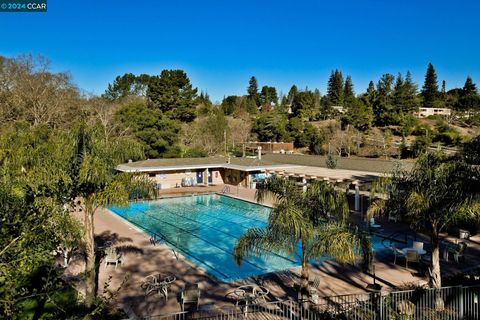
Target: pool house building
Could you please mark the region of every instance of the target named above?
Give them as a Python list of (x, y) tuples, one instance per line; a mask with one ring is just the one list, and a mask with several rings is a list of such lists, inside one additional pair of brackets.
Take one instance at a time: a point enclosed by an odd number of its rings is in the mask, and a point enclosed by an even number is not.
[[(155, 182), (159, 193), (166, 189), (178, 188), (187, 189), (191, 187), (226, 185), (251, 189), (255, 189), (258, 181), (271, 174), (283, 176), (296, 181), (300, 187), (304, 187), (312, 180), (321, 180), (328, 181), (345, 190), (351, 200), (352, 209), (359, 211), (365, 210), (368, 205), (369, 193), (371, 182), (383, 174), (392, 170), (395, 165), (395, 161), (374, 159), (338, 158), (337, 169), (330, 169), (326, 167), (325, 157), (317, 156), (278, 154), (269, 153), (252, 157), (222, 157), (155, 159), (151, 159), (123, 164), (117, 167), (118, 171), (148, 174)], [(411, 168), (411, 163), (403, 162), (402, 165), (407, 169)]]

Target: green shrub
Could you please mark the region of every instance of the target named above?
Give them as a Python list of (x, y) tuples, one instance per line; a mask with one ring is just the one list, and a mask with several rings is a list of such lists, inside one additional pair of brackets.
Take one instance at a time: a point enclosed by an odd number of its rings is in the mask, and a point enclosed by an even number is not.
[(327, 168), (334, 169), (337, 167), (337, 158), (331, 153), (330, 152), (327, 156), (326, 160), (326, 164)]
[(184, 151), (183, 156), (183, 158), (199, 158), (206, 157), (208, 156), (207, 152), (203, 149), (194, 147), (195, 148), (188, 148)]
[(431, 143), (431, 139), (426, 136), (418, 136), (412, 145), (412, 150), (413, 154), (417, 157), (426, 152)]

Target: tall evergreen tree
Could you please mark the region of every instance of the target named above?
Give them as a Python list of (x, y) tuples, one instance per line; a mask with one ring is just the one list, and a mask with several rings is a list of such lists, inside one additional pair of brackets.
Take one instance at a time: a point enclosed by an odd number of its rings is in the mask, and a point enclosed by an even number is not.
[(260, 99), (258, 91), (258, 85), (257, 80), (255, 76), (252, 76), (249, 81), (249, 85), (247, 89), (247, 95), (250, 100), (255, 102), (256, 106), (258, 107), (260, 104), (259, 98)]
[(352, 125), (357, 129), (364, 132), (369, 130), (372, 124), (373, 118), (373, 112), (371, 106), (366, 103), (365, 99), (358, 99), (354, 98), (349, 101), (348, 106), (342, 121)]
[(298, 89), (296, 85), (292, 85), (288, 93), (287, 99), (289, 104), (291, 105), (292, 104), (295, 97), (298, 93)]
[(152, 78), (152, 76), (145, 74), (141, 74), (140, 76), (136, 76), (131, 73), (126, 73), (122, 76), (117, 76), (112, 84), (109, 83), (107, 88), (105, 92), (102, 96), (104, 98), (111, 101), (123, 98), (129, 96), (144, 96), (146, 92), (149, 83)]
[(373, 104), (373, 101), (375, 97), (375, 93), (376, 91), (375, 86), (373, 81), (371, 80), (369, 83), (366, 94), (368, 94), (367, 95)]
[(346, 101), (355, 98), (353, 83), (350, 75), (347, 75), (345, 82), (344, 89), (344, 101)]
[(442, 100), (444, 100), (445, 102), (446, 98), (446, 81), (444, 80), (442, 80), (442, 84), (441, 91)]
[(475, 84), (470, 76), (468, 76), (465, 82), (463, 89), (463, 95), (475, 94), (477, 93), (477, 89)]
[(480, 97), (477, 93), (477, 89), (475, 84), (471, 78), (472, 77), (467, 77), (466, 81), (463, 88), (460, 92), (460, 96), (456, 104), (456, 108), (467, 110), (480, 110)]
[(263, 86), (261, 90), (260, 97), (260, 102), (262, 106), (267, 104), (271, 104), (272, 103), (276, 105), (278, 104), (278, 98), (277, 94), (276, 89), (275, 87), (267, 86)]
[(395, 113), (393, 103), (393, 90), (395, 78), (392, 74), (384, 74), (380, 79), (377, 84), (377, 89), (375, 92), (375, 99), (373, 105), (373, 109), (375, 117), (375, 123), (379, 126), (383, 126), (395, 123)]
[(152, 106), (159, 109), (160, 111), (171, 119), (175, 120), (179, 120), (183, 122), (190, 122), (194, 120), (196, 116), (195, 101), (197, 90), (193, 88), (187, 75), (183, 70), (163, 70), (159, 76), (153, 78), (150, 82), (147, 91), (147, 96)]
[(343, 103), (343, 87), (344, 85), (342, 73), (337, 69), (334, 71), (332, 71), (330, 77), (328, 81), (327, 95), (329, 104), (331, 105), (342, 105)]
[(314, 94), (310, 91), (304, 91), (297, 93), (292, 103), (291, 109), (294, 117), (298, 117), (303, 120), (312, 120), (315, 114), (315, 98)]
[(439, 96), (438, 86), (437, 79), (436, 71), (431, 63), (429, 63), (425, 77), (425, 81), (422, 89), (423, 105), (425, 107), (433, 107)]
[(405, 114), (417, 111), (419, 106), (419, 102), (417, 98), (417, 85), (412, 81), (411, 74), (408, 70), (405, 80), (403, 79), (401, 74), (399, 73), (397, 77), (394, 89), (393, 98), (393, 102), (396, 112), (400, 113)]

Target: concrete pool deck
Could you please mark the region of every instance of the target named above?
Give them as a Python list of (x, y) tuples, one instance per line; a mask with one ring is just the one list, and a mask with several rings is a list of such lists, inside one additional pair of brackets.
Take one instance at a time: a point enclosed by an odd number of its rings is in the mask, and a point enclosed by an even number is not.
[[(217, 307), (233, 308), (234, 304), (226, 295), (237, 286), (245, 284), (255, 284), (260, 282), (270, 290), (270, 299), (296, 298), (295, 283), (299, 283), (300, 267), (259, 277), (255, 279), (247, 279), (230, 283), (221, 283), (212, 278), (196, 265), (180, 256), (178, 258), (166, 244), (151, 245), (149, 236), (126, 222), (120, 217), (105, 209), (100, 209), (95, 216), (96, 243), (110, 242), (123, 253), (122, 263), (116, 268), (112, 265), (105, 268), (102, 260), (99, 267), (99, 295), (103, 292), (104, 284), (109, 283), (108, 290), (114, 291), (124, 282), (123, 286), (118, 294), (117, 300), (120, 306), (139, 316), (147, 316), (178, 312), (180, 308), (177, 298), (186, 282), (198, 283), (201, 290), (200, 306), (213, 304)], [(317, 277), (321, 279), (319, 289), (321, 296), (366, 292), (366, 285), (372, 283), (372, 278), (352, 266), (343, 266), (329, 260), (310, 268), (310, 279)], [(407, 270), (402, 262), (394, 266), (392, 261), (376, 261), (375, 266), (377, 281), (386, 289), (392, 286), (401, 286), (407, 284), (424, 284), (426, 279), (418, 276), (412, 269)], [(177, 279), (169, 290), (169, 297), (167, 301), (162, 297), (155, 294), (145, 297), (141, 285), (143, 279), (148, 275), (159, 272), (175, 274)], [(167, 196), (201, 192), (219, 192), (223, 186), (184, 188), (164, 190), (161, 195)], [(84, 269), (84, 262), (78, 256), (70, 264), (65, 273), (65, 277), (74, 281)], [(250, 201), (254, 201), (254, 190), (232, 187), (230, 191), (236, 197)], [(84, 292), (84, 286), (81, 280), (76, 279), (75, 283), (80, 292)]]

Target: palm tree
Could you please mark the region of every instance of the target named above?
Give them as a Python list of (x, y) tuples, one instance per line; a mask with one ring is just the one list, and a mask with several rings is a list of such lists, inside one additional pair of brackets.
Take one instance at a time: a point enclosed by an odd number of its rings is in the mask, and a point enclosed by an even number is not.
[(71, 199), (78, 199), (84, 215), (84, 228), (85, 232), (84, 239), (86, 251), (86, 290), (85, 303), (88, 308), (93, 305), (96, 295), (97, 288), (96, 277), (96, 261), (94, 237), (94, 215), (98, 208), (111, 205), (127, 205), (130, 195), (140, 189), (149, 193), (153, 188), (148, 178), (131, 174), (119, 173), (115, 169), (118, 164), (125, 162), (129, 159), (142, 157), (142, 152), (136, 143), (124, 138), (114, 138), (106, 139), (102, 135), (102, 131), (97, 128), (88, 128), (82, 125), (76, 132), (74, 139), (74, 145), (70, 173), (73, 187), (72, 188)]
[(479, 190), (478, 173), (475, 173), (476, 168), (456, 157), (449, 157), (439, 154), (428, 153), (418, 159), (412, 172), (402, 172), (380, 180), (375, 189), (379, 192), (383, 191), (388, 194), (388, 200), (376, 199), (370, 210), (370, 214), (392, 212), (402, 213), (411, 222), (411, 226), (416, 230), (422, 231), (429, 235), (432, 253), (429, 273), (431, 286), (435, 288), (441, 288), (441, 273), (439, 256), (440, 233), (462, 221), (478, 218), (480, 214)]
[(347, 225), (346, 220), (349, 212), (345, 194), (334, 189), (334, 187), (323, 181), (311, 182), (304, 193), (292, 180), (273, 177), (265, 180), (257, 190), (256, 197), (258, 202), (263, 202), (267, 196), (274, 197), (274, 207), (269, 216), (267, 225), (264, 229), (260, 228), (250, 228), (238, 239), (234, 249), (234, 259), (239, 264), (249, 255), (265, 256), (272, 251), (293, 256), (300, 247), (301, 264), (301, 292), (304, 296), (308, 293), (309, 271), (309, 260), (328, 255), (340, 263), (355, 262), (359, 255), (362, 244), (362, 235)]

